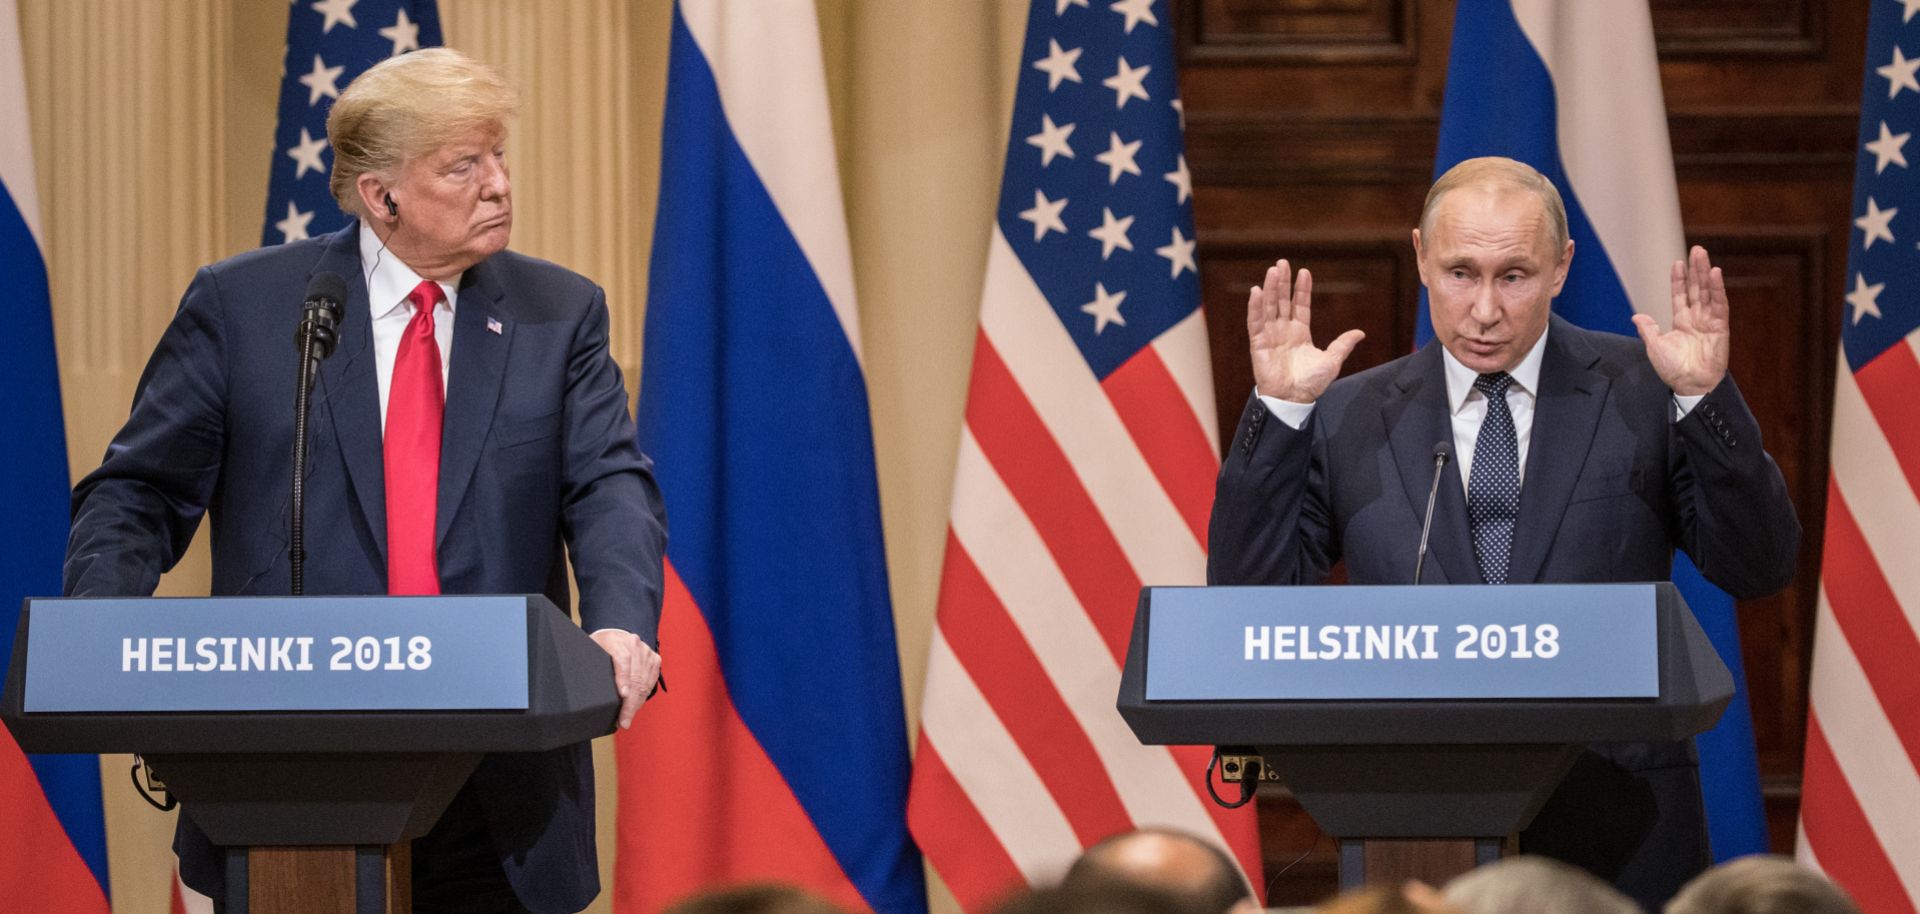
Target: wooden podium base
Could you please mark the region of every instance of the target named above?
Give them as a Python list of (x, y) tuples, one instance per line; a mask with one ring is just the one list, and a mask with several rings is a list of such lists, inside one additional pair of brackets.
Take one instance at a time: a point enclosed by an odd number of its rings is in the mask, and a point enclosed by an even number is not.
[(1495, 838), (1461, 839), (1339, 839), (1339, 882), (1343, 892), (1369, 885), (1398, 885), (1416, 879), (1438, 888), (1476, 866), (1496, 861), (1501, 857), (1505, 841)]
[(411, 914), (410, 842), (384, 846), (262, 846), (229, 849), (227, 914)]

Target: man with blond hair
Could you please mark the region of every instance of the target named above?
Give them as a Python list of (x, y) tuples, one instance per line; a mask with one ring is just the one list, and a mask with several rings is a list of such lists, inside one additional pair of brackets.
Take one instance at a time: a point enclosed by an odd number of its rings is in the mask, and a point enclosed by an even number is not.
[[(1256, 387), (1223, 460), (1210, 529), (1210, 584), (1320, 584), (1338, 561), (1355, 584), (1411, 584), (1437, 451), (1451, 451), (1434, 511), (1425, 583), (1562, 583), (1666, 580), (1676, 546), (1687, 551), (1706, 578), (1740, 599), (1779, 591), (1793, 572), (1800, 528), (1779, 471), (1762, 446), (1759, 428), (1728, 372), (1730, 317), (1724, 277), (1699, 246), (1671, 266), (1672, 323), (1664, 330), (1648, 315), (1634, 317), (1641, 340), (1581, 329), (1551, 313), (1575, 253), (1560, 195), (1538, 171), (1512, 159), (1484, 158), (1462, 162), (1435, 182), (1412, 241), (1433, 317), (1435, 343), (1371, 370), (1334, 380), (1364, 334), (1350, 329), (1319, 349), (1311, 334), (1313, 274), (1281, 259), (1249, 293), (1247, 323)], [(1691, 742), (1590, 746), (1521, 839), (1521, 848), (1574, 862), (1609, 880), (1653, 908), (1707, 864), (1707, 839)]]
[[(450, 49), (430, 49), (392, 58), (368, 70), (341, 94), (329, 116), (333, 196), (357, 221), (333, 235), (242, 254), (199, 270), (143, 374), (130, 415), (99, 468), (76, 487), (65, 591), (73, 596), (146, 595), (184, 552), (203, 514), (210, 514), (214, 595), (288, 593), (287, 528), (296, 353), (290, 344), (310, 278), (330, 272), (346, 279), (337, 350), (319, 371), (310, 421), (305, 588), (311, 594), (544, 593), (562, 608), (568, 606), (568, 556), (579, 587), (580, 621), (612, 659), (624, 728), (656, 684), (665, 517), (647, 458), (637, 449), (622, 378), (608, 351), (608, 310), (596, 284), (561, 267), (506, 251), (513, 216), (505, 144), (516, 95), (492, 69)], [(582, 743), (546, 753), (486, 755), (433, 829), (412, 847), (415, 912), (578, 912), (598, 893), (590, 753)], [(188, 806), (174, 841), (186, 884), (218, 899), (224, 885), (221, 856), (195, 826)]]

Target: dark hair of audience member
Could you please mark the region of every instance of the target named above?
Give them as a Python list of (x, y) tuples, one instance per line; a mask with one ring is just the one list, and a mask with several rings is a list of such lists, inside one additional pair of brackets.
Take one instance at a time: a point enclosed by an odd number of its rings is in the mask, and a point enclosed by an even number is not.
[(1106, 880), (1095, 884), (1066, 885), (1023, 892), (1007, 900), (994, 909), (994, 914), (1211, 914), (1199, 910), (1188, 901), (1161, 890), (1116, 880)]
[(667, 909), (663, 914), (848, 914), (843, 909), (817, 896), (795, 887), (774, 883), (759, 883), (705, 891), (684, 898)]
[[(1227, 853), (1211, 843), (1180, 831), (1148, 828), (1109, 837), (1088, 848), (1071, 866), (1061, 884), (1064, 888), (1113, 884), (1149, 888), (1165, 893), (1171, 893), (1187, 901), (1202, 914), (1221, 914), (1252, 897), (1236, 863)], [(1146, 875), (1129, 872), (1112, 859), (1118, 846), (1142, 839), (1176, 842), (1197, 849), (1210, 863), (1209, 870), (1199, 883), (1179, 886)]]
[(1664, 914), (1860, 914), (1860, 909), (1846, 893), (1822, 875), (1783, 857), (1767, 855), (1757, 855), (1737, 859), (1715, 867), (1691, 880), (1665, 907)]

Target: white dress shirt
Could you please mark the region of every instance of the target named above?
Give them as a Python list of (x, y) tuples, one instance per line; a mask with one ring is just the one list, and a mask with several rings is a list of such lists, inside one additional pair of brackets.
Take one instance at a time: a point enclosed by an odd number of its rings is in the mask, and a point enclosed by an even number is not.
[[(424, 279), (387, 250), (369, 224), (362, 221), (359, 242), (362, 271), (369, 298), (382, 431), (386, 420), (393, 373), (399, 346), (415, 311), (408, 296)], [(445, 299), (434, 310), (434, 334), (439, 354), (443, 392), (448, 377), (453, 331), (453, 319), (457, 290), (453, 285), (439, 281)]]
[[(1442, 347), (1442, 354), (1448, 406), (1451, 418), (1455, 457), (1463, 487), (1469, 478), (1479, 431), (1489, 410), (1486, 395), (1474, 386), (1479, 373), (1461, 363), (1452, 353)], [(1541, 337), (1515, 367), (1507, 372), (1514, 380), (1504, 393), (1517, 438), (1520, 480), (1524, 486), (1531, 431), (1547, 334), (1543, 329)]]
[[(1454, 442), (1454, 457), (1463, 489), (1469, 479), (1478, 434), (1487, 414), (1486, 395), (1473, 386), (1479, 373), (1463, 364), (1443, 347), (1442, 357), (1448, 405)], [(1523, 485), (1547, 333), (1544, 329), (1541, 336), (1515, 367), (1508, 372), (1514, 379), (1505, 394), (1517, 437), (1519, 468)], [(1315, 405), (1259, 395), (1261, 400), (1275, 417), (1296, 430), (1303, 428)], [(1691, 411), (1705, 396), (1674, 396), (1670, 419), (1677, 421)]]

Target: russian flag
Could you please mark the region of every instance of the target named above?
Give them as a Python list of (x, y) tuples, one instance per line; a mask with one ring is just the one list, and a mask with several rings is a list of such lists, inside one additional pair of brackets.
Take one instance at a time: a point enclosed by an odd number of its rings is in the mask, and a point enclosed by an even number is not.
[[(0, 0), (0, 124), (11, 125), (0, 133), (0, 286), (6, 289), (6, 320), (0, 327), (0, 445), (0, 501), (9, 512), (0, 530), (0, 676), (10, 662), (22, 600), (29, 596), (58, 596), (69, 521), (70, 488), (47, 272), (43, 258), (17, 10), (13, 0)], [(106, 850), (97, 756), (25, 756), (9, 732), (0, 728), (0, 897), (10, 911), (108, 912)]]
[(652, 698), (632, 729), (618, 736), (620, 809), (615, 908), (649, 913), (701, 888), (748, 879), (797, 883), (849, 908), (903, 914), (926, 911), (922, 864), (906, 830), (907, 743), (851, 265), (815, 11), (811, 0), (680, 0), (672, 21), (659, 202), (652, 255), (638, 414), (639, 441), (655, 460), (670, 524), (666, 597), (660, 640), (670, 691)]
[[(1630, 318), (1638, 311), (1670, 324), (1669, 267), (1686, 252), (1649, 9), (1644, 2), (1576, 3), (1557, 0), (1459, 0), (1435, 166), (1435, 177), (1467, 158), (1497, 154), (1525, 161), (1554, 181), (1564, 198), (1575, 254), (1568, 279), (1554, 307), (1562, 317), (1587, 328), (1636, 335)], [(1766, 851), (1768, 844), (1734, 600), (1704, 580), (1684, 554), (1676, 553), (1673, 579), (1734, 676), (1736, 696), (1716, 727), (1696, 738), (1712, 850), (1716, 861)], [(1433, 336), (1423, 291), (1418, 338), (1422, 345)]]

